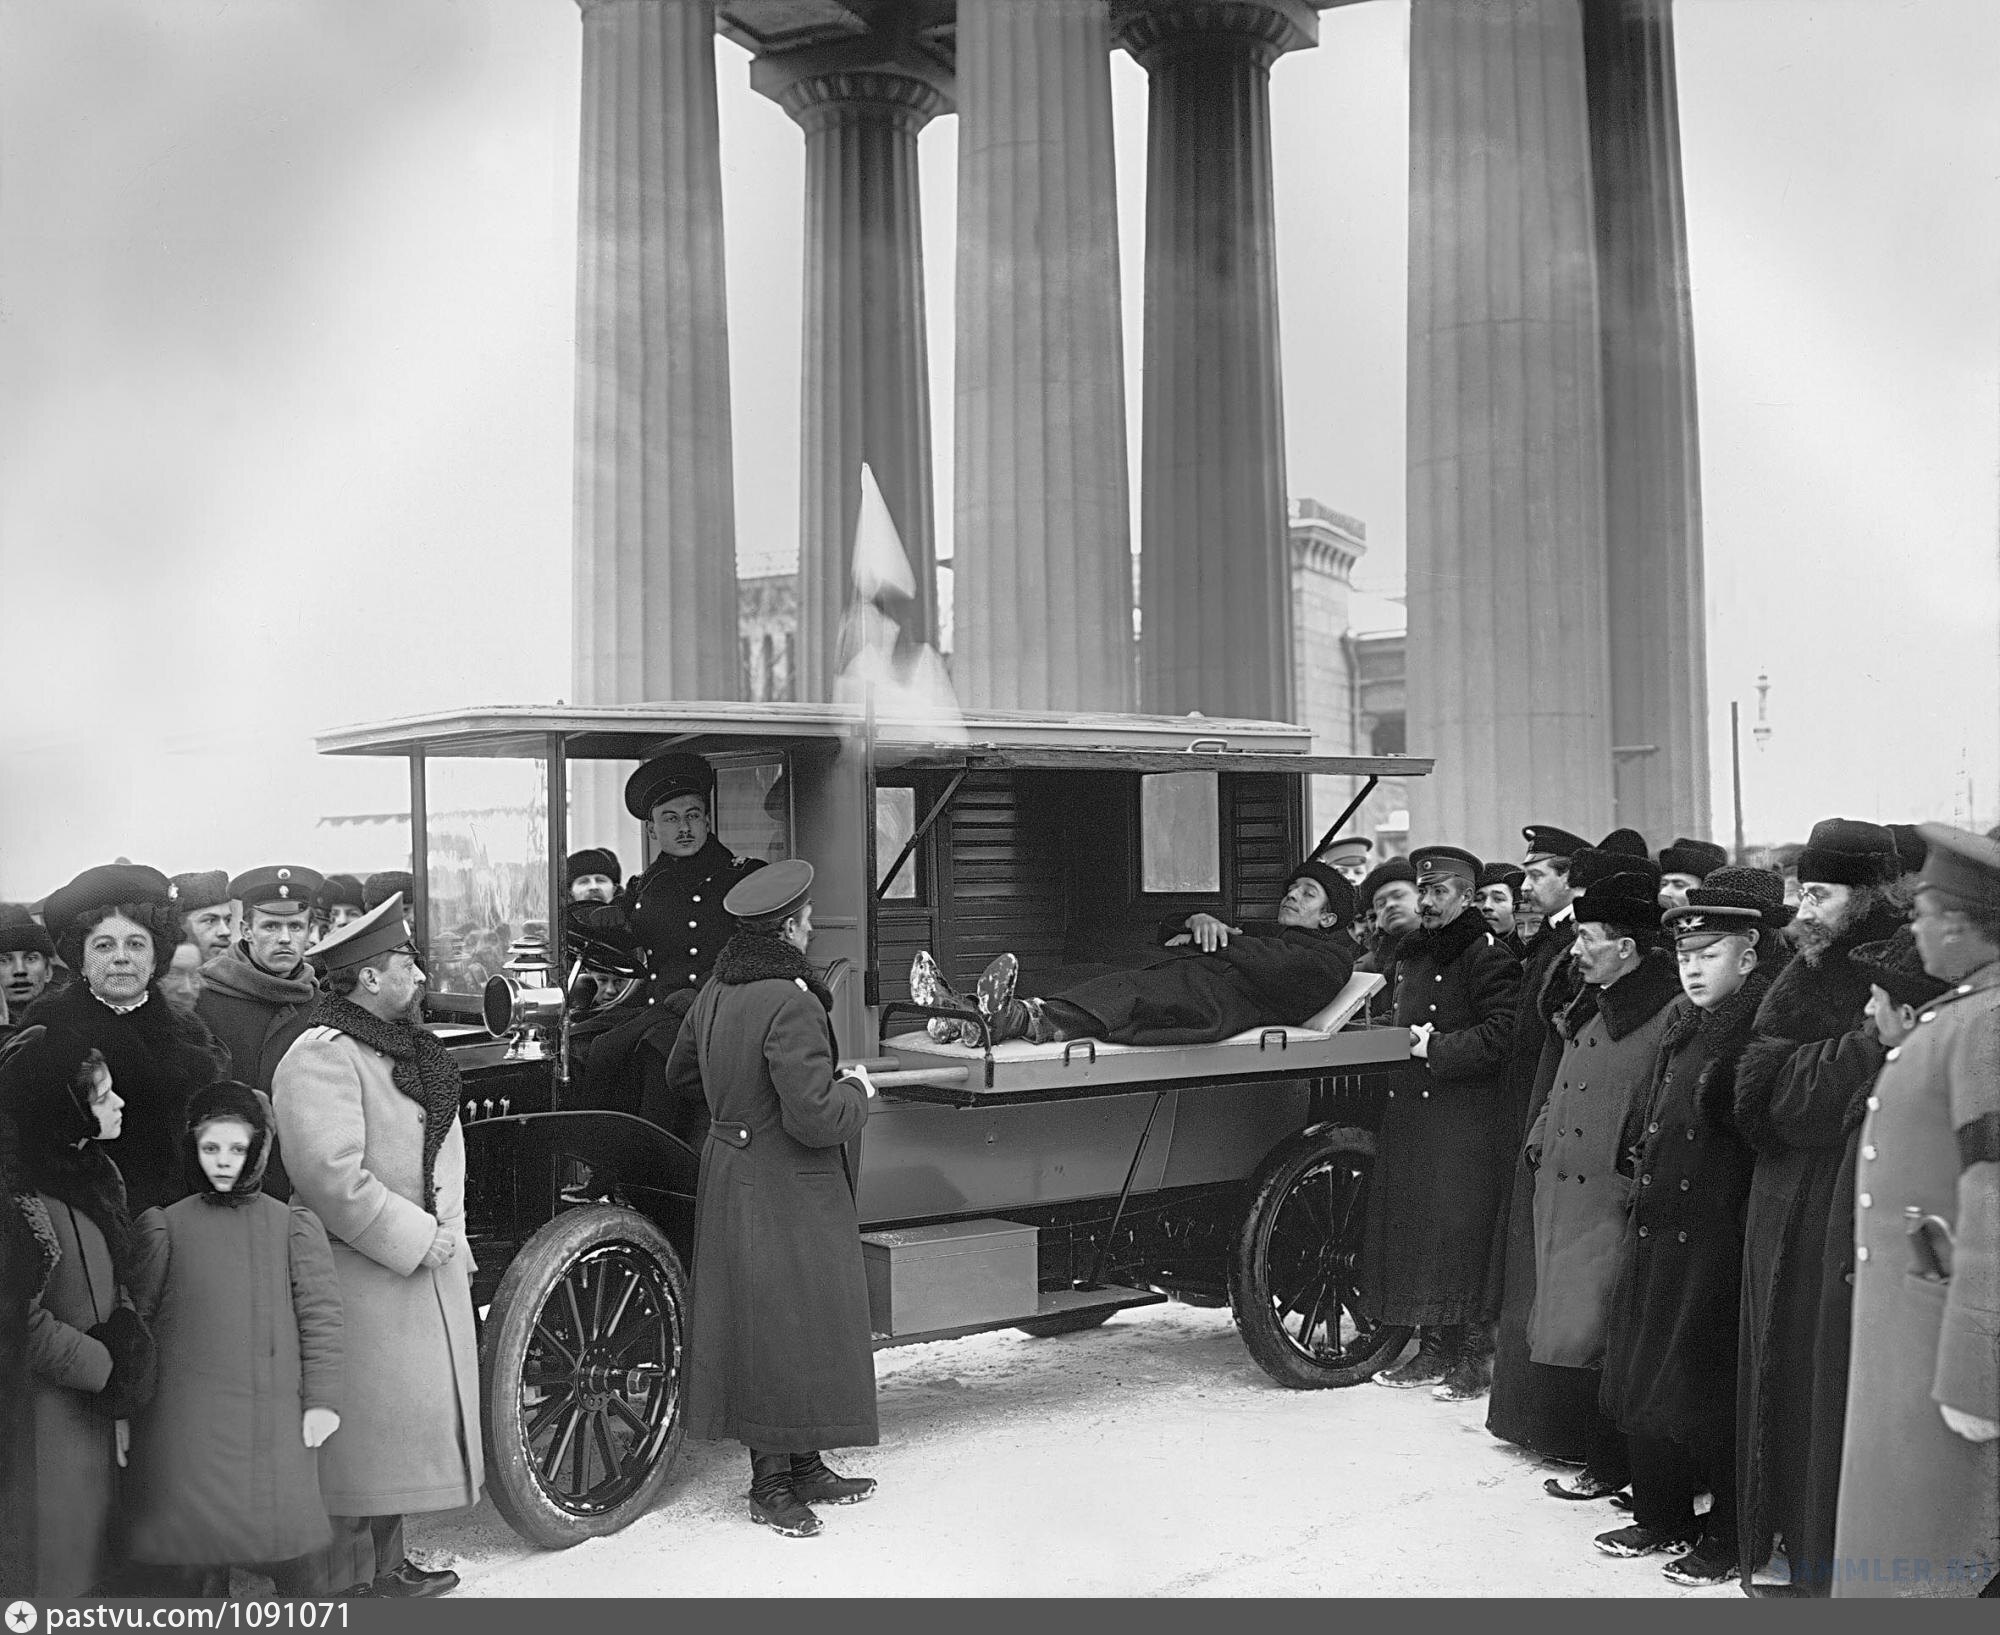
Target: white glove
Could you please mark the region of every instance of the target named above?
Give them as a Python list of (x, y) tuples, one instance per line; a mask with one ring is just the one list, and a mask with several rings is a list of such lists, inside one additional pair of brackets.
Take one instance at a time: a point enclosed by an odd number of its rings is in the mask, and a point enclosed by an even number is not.
[(1950, 1429), (1969, 1442), (1983, 1443), (2000, 1439), (2000, 1423), (1977, 1416), (1944, 1404), (1939, 1404), (1940, 1413)]
[(874, 1099), (878, 1092), (864, 1064), (857, 1064), (843, 1071), (842, 1077), (860, 1084), (867, 1098)]

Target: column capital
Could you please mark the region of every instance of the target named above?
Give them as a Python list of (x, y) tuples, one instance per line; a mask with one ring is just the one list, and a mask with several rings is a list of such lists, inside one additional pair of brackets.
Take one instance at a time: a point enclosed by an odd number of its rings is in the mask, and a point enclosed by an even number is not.
[(879, 39), (865, 38), (757, 57), (751, 65), (751, 88), (777, 102), (798, 124), (810, 130), (852, 105), (870, 106), (916, 131), (939, 114), (954, 111), (953, 76), (950, 65), (914, 42), (886, 48)]
[(1318, 42), (1318, 6), (1314, 0), (1113, 0), (1112, 17), (1116, 40), (1144, 67), (1185, 48), (1225, 41), (1254, 52), (1265, 68), (1286, 52), (1314, 47)]

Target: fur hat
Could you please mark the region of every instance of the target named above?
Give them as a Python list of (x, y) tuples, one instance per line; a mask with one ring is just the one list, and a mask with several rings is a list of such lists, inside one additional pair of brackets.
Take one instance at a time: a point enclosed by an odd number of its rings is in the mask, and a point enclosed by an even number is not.
[(87, 869), (68, 884), (51, 893), (44, 903), (44, 923), (53, 936), (58, 937), (87, 912), (129, 904), (164, 907), (170, 905), (171, 887), (167, 877), (158, 870), (142, 865), (113, 863)]
[(1506, 886), (1517, 903), (1522, 899), (1526, 871), (1517, 865), (1501, 861), (1486, 863), (1480, 873), (1476, 884), (1479, 889), (1495, 886)]
[(590, 848), (569, 854), (565, 862), (564, 880), (565, 886), (573, 885), (576, 880), (587, 875), (598, 874), (608, 877), (616, 888), (623, 882), (622, 867), (616, 855), (610, 848)]
[(1725, 848), (1711, 842), (1678, 837), (1672, 844), (1658, 852), (1658, 862), (1664, 874), (1681, 874), (1702, 881), (1712, 872), (1729, 864), (1729, 857)]
[(1662, 875), (1661, 867), (1648, 855), (1587, 847), (1573, 854), (1570, 860), (1569, 882), (1580, 891), (1615, 874), (1632, 873), (1650, 875), (1656, 895)]
[(392, 896), (401, 896), (406, 906), (413, 902), (413, 877), (407, 871), (392, 871), (368, 875), (363, 886), (363, 907), (372, 910)]
[(1309, 878), (1320, 886), (1326, 897), (1328, 906), (1339, 924), (1345, 925), (1357, 917), (1359, 909), (1352, 883), (1330, 865), (1316, 860), (1307, 860), (1294, 868), (1283, 883), (1287, 889), (1294, 879)]
[(1598, 843), (1596, 850), (1651, 860), (1653, 853), (1641, 834), (1637, 831), (1628, 827), (1620, 827), (1612, 831)]
[(1689, 891), (1687, 905), (1670, 909), (1662, 917), (1666, 928), (1677, 938), (1713, 937), (1753, 930), (1780, 930), (1787, 919), (1782, 878), (1769, 870), (1732, 866), (1713, 870), (1701, 884)]
[(1419, 883), (1416, 870), (1406, 857), (1393, 857), (1376, 866), (1363, 880), (1355, 893), (1362, 912), (1372, 912), (1377, 891), (1387, 884), (1404, 881), (1414, 887)]
[(1910, 927), (1902, 926), (1887, 940), (1859, 945), (1849, 952), (1850, 963), (1862, 970), (1872, 983), (1881, 986), (1896, 1004), (1920, 1008), (1949, 991), (1952, 984), (1933, 977), (1925, 970)]
[(361, 880), (353, 874), (336, 873), (327, 875), (311, 897), (311, 906), (315, 912), (328, 916), (337, 905), (365, 910), (366, 905), (364, 888)]
[(1897, 873), (1896, 844), (1889, 830), (1878, 824), (1832, 817), (1815, 824), (1797, 862), (1797, 876), (1802, 884), (1814, 882), (1850, 886), (1872, 886), (1887, 883)]
[(1659, 881), (1656, 867), (1652, 874), (1634, 871), (1614, 873), (1592, 882), (1574, 902), (1573, 911), (1576, 924), (1601, 923), (1620, 933), (1642, 938), (1659, 930), (1662, 914), (1657, 898)]
[(231, 900), (228, 874), (221, 869), (177, 874), (171, 877), (170, 884), (175, 910), (184, 915), (223, 905)]
[(34, 919), (24, 904), (0, 903), (0, 953), (23, 952), (39, 952), (52, 961), (56, 956), (54, 944), (46, 929)]
[(1897, 858), (1897, 875), (1901, 877), (1919, 873), (1923, 867), (1928, 849), (1917, 825), (1905, 824), (1888, 824), (1887, 828), (1891, 836)]

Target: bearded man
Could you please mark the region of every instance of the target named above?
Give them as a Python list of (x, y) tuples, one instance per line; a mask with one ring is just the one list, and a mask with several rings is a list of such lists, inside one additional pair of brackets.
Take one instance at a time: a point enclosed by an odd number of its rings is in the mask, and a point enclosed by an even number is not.
[(1411, 1029), (1413, 1066), (1390, 1087), (1378, 1137), (1376, 1172), (1369, 1190), (1363, 1262), (1371, 1318), (1383, 1323), (1417, 1328), (1419, 1346), (1410, 1360), (1375, 1377), (1378, 1383), (1396, 1387), (1438, 1386), (1450, 1398), (1474, 1397), (1485, 1389), (1485, 1361), (1472, 1329), (1490, 1320), (1487, 1261), (1517, 1133), (1504, 1090), (1506, 1063), (1519, 995), (1521, 964), (1498, 945), (1472, 904), (1482, 862), (1459, 848), (1433, 845), (1411, 854), (1419, 879), (1420, 926), (1405, 938), (1397, 954), (1394, 1022)]
[(1783, 936), (1797, 954), (1763, 999), (1737, 1077), (1735, 1116), (1740, 1133), (1758, 1155), (1745, 1220), (1745, 1268), (1738, 1379), (1739, 1560), (1746, 1577), (1763, 1566), (1782, 1539), (1793, 1589), (1827, 1594), (1832, 1567), (1830, 1483), (1837, 1483), (1843, 1420), (1816, 1406), (1815, 1380), (1823, 1367), (1817, 1322), (1824, 1250), (1848, 1134), (1887, 1052), (1867, 1016), (1874, 979), (1851, 955), (1859, 946), (1890, 939), (1903, 917), (1886, 890), (1897, 868), (1893, 838), (1881, 825), (1836, 818), (1817, 823), (1797, 862), (1800, 903)]

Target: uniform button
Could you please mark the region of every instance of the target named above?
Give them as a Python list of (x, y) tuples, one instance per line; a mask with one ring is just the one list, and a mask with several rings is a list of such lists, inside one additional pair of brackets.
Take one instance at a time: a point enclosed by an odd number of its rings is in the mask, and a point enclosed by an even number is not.
[(697, 920), (690, 920), (688, 923), (690, 929), (698, 929), (699, 925)]
[(1927, 1023), (1935, 1019), (1936, 1014), (1935, 1010), (1922, 1012), (1919, 1017), (1919, 1021)]
[(1886, 1060), (1890, 1061), (1894, 1061), (1898, 1059), (1900, 1054), (1900, 1047), (1892, 1047), (1887, 1053)]
[(697, 984), (699, 980), (696, 972), (688, 972), (687, 982), (690, 986)]
[(1436, 1013), (1438, 1009), (1437, 1005), (1434, 1002), (1429, 1008), (1432, 1013)]
[(1421, 1093), (1423, 1099), (1428, 1099), (1430, 1092), (1426, 1090)]
[(1657, 1133), (1660, 1125), (1656, 1122), (1651, 1122), (1648, 1126), (1648, 1133)]
[(1878, 1096), (1871, 1095), (1867, 1099), (1866, 1106), (1869, 1111), (1879, 1110), (1880, 1101)]
[(1443, 979), (1441, 973), (1434, 977), (1434, 981), (1441, 983)]
[(691, 897), (693, 902), (698, 903), (702, 901), (700, 894), (695, 894)]
[(1684, 1231), (1677, 1232), (1677, 1241), (1684, 1244), (1688, 1241), (1688, 1234)]
[(1641, 1175), (1640, 1180), (1642, 1186), (1649, 1186), (1652, 1179), (1650, 1172)]
[(1870, 1257), (1870, 1252), (1866, 1245), (1856, 1247), (1856, 1258), (1858, 1262), (1866, 1262)]
[(1641, 1238), (1647, 1238), (1650, 1234), (1650, 1228), (1645, 1225), (1640, 1225), (1637, 1235)]
[(699, 953), (699, 949), (696, 947), (690, 947), (689, 951), (690, 955), (698, 957)]
[(1683, 1178), (1679, 1184), (1679, 1189), (1684, 1192), (1689, 1191), (1691, 1184), (1689, 1179)]
[(1872, 1207), (1872, 1195), (1866, 1192), (1859, 1193), (1858, 1202), (1860, 1207), (1864, 1209)]
[(1691, 1143), (1696, 1139), (1696, 1131), (1691, 1128), (1685, 1132), (1687, 1141)]
[(1865, 1160), (1872, 1161), (1877, 1158), (1877, 1148), (1870, 1143), (1862, 1148), (1861, 1155)]

